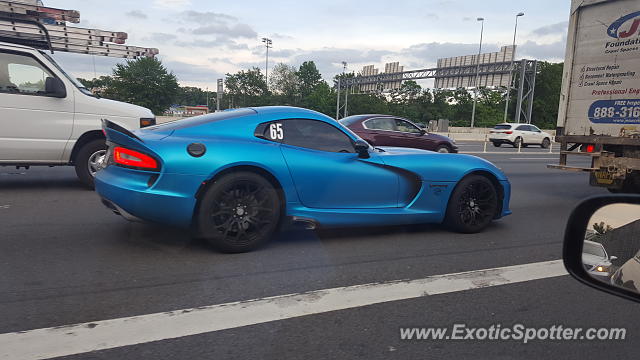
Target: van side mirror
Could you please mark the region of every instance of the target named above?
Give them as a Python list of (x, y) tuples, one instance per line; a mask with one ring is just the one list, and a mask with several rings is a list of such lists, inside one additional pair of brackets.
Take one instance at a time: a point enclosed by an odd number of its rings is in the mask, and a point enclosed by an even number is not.
[(46, 95), (54, 97), (62, 98), (66, 97), (66, 89), (64, 84), (59, 78), (51, 77), (47, 77), (45, 81), (45, 91)]
[[(594, 288), (635, 301), (640, 303), (640, 195), (621, 194), (619, 195), (599, 196), (588, 198), (575, 208), (569, 218), (565, 233), (563, 252), (563, 260), (566, 268), (571, 275), (578, 280)], [(607, 254), (616, 254), (608, 257)]]
[(355, 150), (358, 154), (360, 158), (368, 158), (370, 157), (369, 152), (369, 144), (366, 142), (362, 140), (357, 140), (354, 145)]

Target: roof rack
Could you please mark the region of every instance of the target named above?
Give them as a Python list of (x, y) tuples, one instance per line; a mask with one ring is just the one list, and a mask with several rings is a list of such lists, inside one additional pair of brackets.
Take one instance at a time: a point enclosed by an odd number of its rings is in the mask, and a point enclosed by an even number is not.
[(79, 23), (79, 12), (74, 10), (67, 10), (43, 7), (40, 1), (36, 0), (8, 1), (0, 0), (0, 41), (18, 44), (47, 50), (96, 55), (124, 58), (152, 57), (158, 54), (158, 49), (123, 45), (128, 37), (125, 32), (118, 32), (67, 26), (66, 22)]

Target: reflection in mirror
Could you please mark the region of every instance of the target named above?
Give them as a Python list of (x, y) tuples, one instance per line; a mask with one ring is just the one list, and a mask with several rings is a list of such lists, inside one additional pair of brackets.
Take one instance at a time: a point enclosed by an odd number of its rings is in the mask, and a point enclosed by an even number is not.
[(591, 216), (585, 236), (582, 252), (582, 262), (587, 272), (591, 277), (618, 287), (622, 287), (640, 293), (640, 205), (632, 204), (617, 203), (602, 207)]

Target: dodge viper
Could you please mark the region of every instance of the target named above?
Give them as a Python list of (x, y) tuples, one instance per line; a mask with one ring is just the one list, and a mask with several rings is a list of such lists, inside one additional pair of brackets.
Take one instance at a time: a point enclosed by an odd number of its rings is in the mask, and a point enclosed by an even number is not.
[(106, 206), (129, 220), (141, 220), (190, 228), (196, 236), (206, 239), (223, 252), (247, 252), (266, 242), (285, 220), (304, 223), (308, 228), (429, 223), (443, 223), (455, 231), (470, 233), (481, 231), (493, 220), (509, 215), (510, 184), (505, 175), (490, 162), (470, 155), (440, 153), (410, 148), (373, 147), (335, 120), (315, 111), (291, 107), (258, 107), (231, 110), (184, 119), (130, 131), (109, 120), (102, 121), (109, 148), (95, 179), (97, 192)]

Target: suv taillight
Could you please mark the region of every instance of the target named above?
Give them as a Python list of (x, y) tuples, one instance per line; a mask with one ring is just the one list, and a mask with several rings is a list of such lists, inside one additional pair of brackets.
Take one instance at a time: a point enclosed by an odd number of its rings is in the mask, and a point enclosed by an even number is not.
[(512, 131), (505, 131), (504, 134), (511, 134), (514, 132)]
[(143, 170), (154, 171), (159, 171), (159, 164), (157, 160), (150, 156), (141, 152), (119, 146), (116, 146), (113, 151), (113, 159), (114, 163), (121, 166), (134, 168)]

